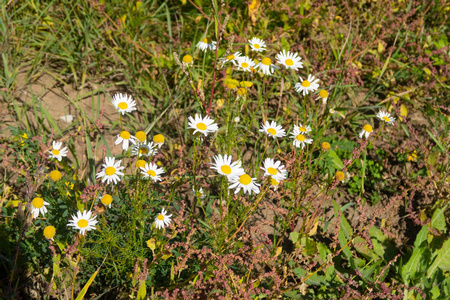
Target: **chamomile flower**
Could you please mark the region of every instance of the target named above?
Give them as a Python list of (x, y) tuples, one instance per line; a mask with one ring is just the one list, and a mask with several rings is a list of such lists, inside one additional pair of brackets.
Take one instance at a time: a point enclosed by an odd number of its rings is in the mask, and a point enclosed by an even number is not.
[(109, 194), (105, 194), (100, 200), (102, 204), (109, 207), (110, 208), (111, 208), (111, 204), (113, 200), (112, 196)]
[(380, 110), (377, 114), (376, 116), (381, 120), (384, 121), (389, 124), (392, 125), (394, 124), (395, 118), (393, 117), (391, 117), (390, 113), (383, 111)]
[(122, 131), (121, 133), (117, 135), (117, 138), (115, 142), (115, 145), (122, 143), (122, 149), (125, 151), (127, 151), (130, 145), (130, 140), (134, 145), (136, 142), (138, 140), (127, 131)]
[(363, 126), (362, 130), (359, 135), (359, 136), (361, 139), (364, 135), (366, 139), (370, 136), (369, 135), (373, 132), (373, 129), (371, 125), (369, 124), (367, 124)]
[(245, 173), (239, 176), (234, 176), (229, 179), (230, 184), (229, 189), (236, 189), (234, 194), (238, 194), (242, 188), (244, 194), (248, 193), (250, 196), (253, 191), (255, 194), (259, 194), (260, 191), (259, 186), (261, 185), (256, 182), (256, 178), (252, 178), (247, 174)]
[(193, 63), (193, 57), (190, 55), (186, 55), (182, 58), (182, 62), (184, 66), (188, 67), (192, 65)]
[(41, 198), (39, 197), (37, 197), (33, 199), (31, 203), (31, 213), (33, 217), (33, 218), (37, 218), (39, 215), (39, 213), (41, 213), (43, 217), (47, 211), (47, 209), (48, 208), (44, 207), (49, 205), (49, 203), (45, 201)]
[(138, 157), (145, 156), (150, 157), (156, 154), (157, 153), (156, 146), (151, 142), (148, 143), (144, 141), (145, 142), (140, 143), (136, 143), (134, 147), (132, 149), (132, 153), (133, 155), (137, 155)]
[(67, 148), (68, 147), (65, 147), (62, 149), (61, 150), (62, 144), (63, 143), (54, 141), (53, 142), (52, 144), (53, 150), (49, 151), (50, 153), (50, 158), (55, 158), (59, 161), (61, 161), (63, 156), (64, 157), (67, 156), (68, 151)]
[(276, 55), (277, 62), (283, 65), (288, 69), (292, 69), (297, 71), (299, 68), (303, 68), (303, 63), (301, 62), (301, 58), (299, 57), (297, 53), (291, 53), (288, 51), (284, 51), (283, 49), (283, 51)]
[(211, 163), (211, 169), (215, 169), (219, 174), (224, 175), (229, 179), (232, 177), (241, 175), (245, 173), (243, 167), (242, 169), (240, 161), (232, 162), (232, 156), (230, 155), (218, 155), (213, 157), (215, 163)]
[(267, 57), (264, 57), (255, 67), (260, 69), (263, 74), (268, 75), (272, 75), (275, 69), (279, 69), (279, 67), (273, 64), (271, 59)]
[(82, 214), (79, 210), (76, 215), (72, 215), (72, 221), (71, 219), (67, 225), (67, 226), (72, 227), (80, 231), (79, 233), (83, 235), (88, 231), (95, 229), (95, 225), (97, 224), (96, 216), (92, 217), (92, 211), (88, 211), (84, 210)]
[(261, 129), (258, 131), (266, 133), (270, 138), (270, 135), (274, 139), (278, 137), (283, 137), (286, 135), (285, 131), (282, 127), (281, 125), (276, 125), (278, 124), (274, 121), (271, 121), (269, 124), (269, 121), (266, 121), (265, 124), (261, 124)]
[(265, 171), (264, 176), (269, 176), (274, 179), (278, 181), (286, 179), (287, 175), (287, 172), (284, 165), (281, 165), (281, 161), (274, 161), (274, 159), (270, 158), (265, 158), (264, 163), (263, 162), (264, 166), (260, 168)]
[(138, 141), (142, 143), (142, 142), (146, 141), (147, 137), (145, 132), (143, 131), (140, 131), (136, 132), (135, 136)]
[(212, 51), (216, 50), (216, 46), (217, 42), (205, 37), (202, 41), (197, 44), (197, 48), (205, 52), (208, 49)]
[(62, 177), (62, 176), (61, 172), (57, 170), (54, 170), (50, 172), (49, 177), (52, 181), (59, 181)]
[(105, 159), (105, 163), (102, 165), (103, 169), (98, 174), (97, 172), (96, 178), (102, 178), (102, 182), (107, 182), (108, 185), (111, 181), (115, 184), (121, 180), (122, 179), (118, 176), (124, 176), (124, 173), (120, 171), (125, 168), (122, 166), (120, 166), (121, 162), (121, 160), (115, 161), (115, 157), (106, 157)]
[(43, 235), (48, 239), (53, 240), (53, 238), (56, 232), (56, 230), (54, 226), (48, 225), (50, 226), (46, 226), (43, 232)]
[(274, 189), (275, 192), (278, 188), (281, 182), (280, 180), (277, 180), (271, 177), (269, 179), (270, 187)]
[(204, 134), (206, 137), (208, 133), (212, 133), (218, 130), (218, 125), (213, 122), (215, 121), (208, 116), (204, 118), (201, 117), (201, 115), (195, 114), (194, 118), (193, 119), (191, 115), (188, 119), (189, 121), (188, 123), (189, 127), (187, 128), (191, 129), (195, 129), (194, 130), (193, 134), (200, 133)]
[(165, 138), (162, 134), (158, 134), (153, 137), (153, 141), (158, 148), (162, 148), (161, 147), (164, 143), (165, 142)]
[(293, 145), (298, 148), (300, 148), (301, 146), (302, 150), (305, 146), (305, 144), (311, 144), (313, 140), (306, 137), (305, 133), (300, 131), (298, 126), (294, 126), (294, 129), (292, 133), (291, 131), (291, 138), (293, 138)]
[(244, 71), (251, 72), (251, 67), (252, 69), (255, 65), (255, 62), (248, 57), (247, 56), (243, 56), (237, 59), (239, 69)]
[(307, 95), (309, 92), (313, 92), (318, 89), (319, 85), (318, 83), (319, 79), (317, 79), (313, 76), (310, 74), (307, 79), (303, 80), (301, 76), (299, 77), (300, 79), (300, 83), (296, 83), (295, 88), (295, 90), (299, 93), (303, 93), (303, 96)]
[(221, 59), (222, 65), (222, 67), (225, 63), (230, 62), (235, 66), (239, 65), (238, 64), (238, 60), (241, 56), (242, 54), (240, 52), (236, 52), (233, 54), (229, 55), (224, 58)]
[(203, 189), (201, 188), (197, 190), (193, 188), (193, 192), (195, 196), (199, 199), (203, 199), (205, 197)]
[(140, 168), (141, 170), (141, 174), (143, 174), (143, 178), (145, 179), (149, 179), (150, 178), (155, 182), (160, 181), (162, 180), (160, 175), (164, 173), (164, 171), (162, 168), (158, 168), (158, 166), (157, 165), (150, 162), (145, 164), (145, 166)]
[(266, 50), (266, 43), (261, 39), (254, 37), (250, 40), (249, 39), (250, 46), (252, 51), (261, 52), (265, 50)]
[(306, 125), (302, 125), (300, 122), (299, 125), (300, 126), (294, 125), (294, 130), (296, 127), (298, 131), (303, 134), (308, 134), (312, 130), (310, 126), (305, 124)]
[(165, 209), (163, 208), (161, 212), (155, 219), (154, 223), (157, 229), (161, 229), (165, 227), (170, 225), (171, 221), (170, 217), (171, 219), (172, 214), (169, 215)]
[(130, 113), (135, 110), (136, 110), (136, 103), (132, 98), (131, 96), (125, 95), (127, 94), (122, 95), (122, 93), (117, 93), (119, 94), (114, 95), (112, 102), (112, 103), (118, 111), (120, 113), (125, 114), (125, 112)]

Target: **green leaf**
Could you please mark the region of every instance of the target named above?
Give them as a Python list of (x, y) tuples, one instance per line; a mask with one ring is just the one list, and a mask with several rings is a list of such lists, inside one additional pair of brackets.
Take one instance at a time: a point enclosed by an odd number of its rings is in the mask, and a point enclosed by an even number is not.
[(146, 283), (144, 279), (141, 283), (137, 296), (137, 300), (141, 300), (145, 299), (146, 295)]
[(76, 299), (76, 300), (80, 300), (83, 299), (88, 289), (94, 280), (98, 273), (101, 267), (106, 259), (107, 256), (106, 255), (102, 263), (89, 279), (78, 295)]
[(302, 277), (305, 279), (305, 278), (309, 277), (305, 282), (306, 284), (315, 285), (326, 285), (327, 283), (325, 276), (321, 275), (319, 275), (316, 273), (310, 276), (310, 272), (309, 274), (307, 271), (300, 267), (298, 267), (293, 270), (294, 274), (298, 276), (299, 278)]
[(295, 244), (298, 240), (299, 236), (299, 233), (297, 232), (292, 232), (290, 233), (290, 237), (291, 241)]
[(423, 242), (427, 241), (428, 229), (428, 225), (424, 225), (426, 226), (423, 226), (419, 233), (417, 234), (416, 239), (414, 243), (414, 247), (416, 248), (421, 247), (426, 245), (422, 245), (423, 243)]
[(437, 229), (442, 231), (446, 231), (446, 224), (445, 219), (444, 212), (447, 207), (448, 203), (444, 208), (440, 209), (439, 208), (435, 210), (431, 219), (431, 226)]
[(334, 150), (330, 149), (328, 152), (328, 154), (332, 159), (332, 160), (338, 169), (342, 169), (344, 166), (343, 162), (342, 161), (338, 156)]
[(427, 273), (427, 277), (430, 278), (439, 267), (442, 270), (450, 270), (450, 239), (448, 239), (439, 250), (436, 251), (435, 254), (434, 260), (432, 264), (428, 269)]
[(408, 279), (410, 278), (414, 278), (417, 271), (418, 265), (419, 262), (422, 256), (425, 249), (424, 247), (418, 247), (420, 248), (415, 247), (411, 256), (407, 263), (402, 267), (401, 271), (401, 275), (403, 279), (405, 284), (408, 284)]

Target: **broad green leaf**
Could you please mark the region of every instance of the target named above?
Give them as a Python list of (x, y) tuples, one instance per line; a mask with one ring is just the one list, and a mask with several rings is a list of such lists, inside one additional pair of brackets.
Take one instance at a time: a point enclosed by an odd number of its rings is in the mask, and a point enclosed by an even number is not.
[(416, 239), (414, 243), (414, 248), (416, 248), (421, 247), (426, 245), (422, 245), (423, 242), (427, 241), (428, 229), (428, 225), (424, 225), (426, 226), (423, 226), (419, 233), (417, 234)]
[(414, 278), (415, 275), (417, 271), (418, 265), (419, 262), (425, 249), (424, 247), (418, 247), (420, 248), (415, 247), (411, 256), (407, 263), (402, 267), (401, 271), (401, 275), (403, 279), (405, 284), (407, 284), (409, 278)]
[(435, 254), (434, 260), (431, 266), (428, 268), (427, 275), (430, 278), (439, 267), (442, 270), (450, 270), (450, 239), (448, 239), (439, 250), (436, 251)]
[(290, 233), (290, 237), (291, 241), (295, 244), (298, 241), (299, 237), (299, 233), (297, 232), (292, 232)]
[(145, 299), (146, 295), (146, 284), (145, 280), (143, 280), (140, 285), (140, 286), (137, 296), (137, 300), (141, 300)]
[(444, 208), (440, 209), (439, 208), (435, 210), (431, 219), (431, 226), (437, 229), (442, 231), (446, 231), (446, 224), (445, 219), (444, 212), (447, 207), (447, 204)]
[(316, 273), (310, 276), (310, 273), (300, 267), (298, 267), (293, 270), (293, 271), (299, 278), (302, 277), (305, 279), (305, 278), (309, 277), (305, 282), (306, 284), (315, 285), (326, 285), (327, 282), (326, 281), (325, 276), (321, 275), (319, 275)]
[(334, 150), (330, 149), (328, 152), (328, 154), (332, 159), (332, 160), (336, 166), (339, 170), (343, 168), (344, 166), (343, 162), (342, 161), (338, 156)]

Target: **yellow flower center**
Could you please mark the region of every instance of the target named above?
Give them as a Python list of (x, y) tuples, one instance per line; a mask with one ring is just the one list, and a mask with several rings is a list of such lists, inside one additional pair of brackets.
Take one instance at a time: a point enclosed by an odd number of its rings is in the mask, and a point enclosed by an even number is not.
[(277, 133), (275, 129), (273, 128), (269, 128), (267, 131), (268, 133), (272, 135), (276, 135)]
[(203, 123), (199, 123), (195, 126), (200, 130), (206, 130), (207, 128), (207, 126)]
[(239, 182), (244, 185), (247, 185), (251, 183), (251, 178), (248, 174), (244, 174), (240, 176)]
[(44, 206), (44, 202), (42, 198), (37, 197), (32, 200), (32, 206), (35, 208), (42, 208)]
[(126, 110), (128, 108), (128, 104), (125, 102), (120, 102), (118, 105), (118, 107), (122, 110)]
[(301, 134), (300, 134), (296, 136), (296, 140), (301, 141), (299, 142), (303, 142), (305, 140), (305, 136)]
[(102, 197), (101, 201), (104, 205), (108, 205), (112, 203), (113, 199), (111, 195), (110, 194), (106, 194)]
[(203, 197), (203, 194), (201, 192), (197, 191), (196, 194), (197, 197), (199, 198)]
[(247, 90), (246, 89), (241, 87), (241, 88), (238, 89), (237, 92), (238, 95), (242, 96), (246, 94), (247, 94)]
[(163, 221), (164, 220), (164, 216), (161, 214), (160, 213), (157, 217), (157, 219)]
[(259, 49), (261, 46), (258, 44), (254, 44), (254, 46), (253, 44), (254, 48)]
[(203, 43), (210, 44), (212, 43), (212, 40), (209, 38), (204, 38), (203, 41)]
[(222, 165), (224, 166), (221, 166), (220, 170), (224, 173), (228, 175), (231, 174), (231, 170), (230, 166), (226, 165)]
[(306, 80), (305, 79), (302, 83), (302, 86), (305, 87), (309, 87), (310, 86), (310, 82)]
[(327, 98), (329, 94), (328, 93), (326, 90), (323, 89), (319, 91), (319, 96), (323, 98)]
[(390, 122), (390, 118), (386, 116), (384, 116), (383, 119), (384, 121), (389, 122)]
[(55, 227), (51, 226), (47, 226), (44, 230), (43, 235), (44, 233), (44, 236), (48, 239), (50, 239), (54, 237), (55, 233), (56, 232)]
[(193, 60), (192, 56), (188, 55), (185, 55), (182, 60), (184, 62), (182, 63), (188, 64), (192, 62)]
[(141, 131), (137, 131), (139, 132), (136, 132), (135, 136), (140, 142), (144, 142), (146, 140), (146, 136), (145, 132)]
[(52, 154), (56, 156), (60, 154), (60, 151), (56, 149), (54, 149), (53, 151), (52, 149)]
[(299, 127), (299, 131), (304, 132), (306, 132), (307, 131), (306, 127)]
[(61, 179), (62, 175), (58, 170), (53, 170), (55, 171), (51, 171), (49, 175), (50, 179), (54, 181), (59, 181), (57, 180)]
[(164, 143), (165, 139), (163, 135), (162, 134), (158, 134), (153, 137), (153, 143), (154, 141), (157, 145), (158, 144)]
[(277, 169), (271, 167), (270, 166), (267, 170), (268, 173), (272, 175), (276, 175), (278, 173)]
[(337, 180), (342, 181), (345, 179), (345, 174), (343, 172), (339, 171), (337, 171), (335, 175), (335, 176)]
[(275, 186), (279, 185), (280, 181), (278, 181), (275, 179), (271, 177), (270, 180), (270, 184), (274, 186)]
[(244, 68), (248, 68), (249, 64), (245, 62), (244, 62), (240, 64), (242, 65), (241, 66)]
[(109, 176), (113, 175), (113, 173), (114, 175), (116, 171), (114, 167), (107, 167), (105, 170), (105, 174)]
[(139, 149), (139, 153), (142, 154), (147, 154), (149, 153), (149, 149), (146, 147), (140, 147)]
[(123, 131), (120, 133), (120, 137), (125, 140), (128, 140), (130, 137), (131, 136), (129, 132), (125, 131)]
[(138, 160), (136, 163), (136, 167), (139, 168), (144, 167), (146, 163), (146, 161), (142, 160)]
[(88, 221), (84, 219), (80, 219), (82, 220), (79, 220), (77, 224), (80, 228), (84, 228), (88, 226)]
[(331, 146), (328, 142), (324, 142), (321, 144), (321, 148), (326, 151), (329, 150), (330, 150)]
[(230, 61), (231, 60), (235, 58), (236, 57), (232, 54), (233, 55), (230, 55), (226, 57), (228, 61), (229, 60)]
[(267, 57), (266, 57), (264, 58), (263, 58), (261, 62), (262, 62), (262, 64), (270, 66), (271, 64), (271, 59)]
[(156, 176), (156, 172), (153, 170), (148, 170), (147, 173), (149, 176), (154, 177)]
[(291, 59), (286, 59), (285, 62), (286, 65), (291, 66), (294, 64), (293, 60)]
[(369, 133), (373, 131), (373, 129), (371, 125), (367, 124), (363, 126), (363, 130), (366, 132), (370, 132)]

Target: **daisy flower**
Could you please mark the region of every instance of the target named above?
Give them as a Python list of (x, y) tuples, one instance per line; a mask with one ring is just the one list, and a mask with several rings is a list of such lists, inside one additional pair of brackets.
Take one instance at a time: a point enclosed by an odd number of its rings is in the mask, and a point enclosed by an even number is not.
[(88, 231), (95, 229), (95, 225), (97, 224), (96, 216), (92, 217), (91, 218), (92, 212), (93, 211), (88, 211), (84, 210), (82, 214), (79, 210), (76, 215), (72, 215), (72, 218), (67, 225), (68, 226), (69, 226), (81, 231), (79, 233), (83, 235)]
[(193, 64), (193, 57), (189, 55), (185, 55), (182, 59), (182, 62), (184, 66), (188, 67)]
[(165, 227), (170, 225), (171, 221), (170, 216), (171, 218), (172, 214), (168, 215), (164, 208), (163, 208), (160, 214), (155, 218), (155, 222), (154, 223), (157, 229), (161, 229)]
[(265, 57), (261, 60), (262, 61), (255, 66), (255, 67), (260, 69), (263, 74), (268, 75), (272, 75), (272, 74), (276, 68), (277, 70), (279, 67), (273, 64), (272, 63), (271, 59), (267, 57)]
[(313, 140), (311, 139), (309, 139), (300, 131), (298, 126), (294, 126), (294, 129), (292, 133), (291, 131), (291, 138), (293, 138), (293, 145), (298, 148), (300, 148), (301, 146), (302, 150), (305, 146), (305, 144), (311, 144)]
[(202, 188), (201, 188), (198, 190), (193, 189), (193, 192), (195, 196), (199, 199), (203, 199), (205, 197), (204, 192)]
[(132, 111), (136, 110), (136, 103), (132, 98), (131, 96), (125, 95), (127, 94), (122, 95), (122, 93), (117, 93), (119, 94), (114, 95), (112, 102), (112, 103), (118, 111), (120, 113), (125, 114), (125, 112), (131, 113)]
[(68, 151), (67, 148), (68, 147), (65, 147), (62, 149), (61, 150), (62, 144), (63, 143), (54, 141), (53, 142), (52, 144), (53, 150), (49, 151), (51, 155), (50, 154), (50, 158), (55, 158), (59, 161), (61, 161), (63, 156), (64, 157), (67, 156)]
[(154, 182), (161, 181), (161, 177), (160, 175), (164, 173), (163, 169), (158, 167), (157, 165), (150, 162), (151, 163), (146, 163), (146, 165), (145, 166), (140, 168), (142, 170), (141, 173), (141, 174), (145, 175), (142, 177), (145, 179), (149, 179), (149, 178), (153, 179)]
[(53, 238), (56, 232), (56, 230), (54, 226), (48, 225), (50, 226), (46, 226), (43, 232), (43, 235), (48, 239), (54, 240), (53, 239)]
[(132, 149), (132, 154), (134, 155), (138, 155), (138, 157), (145, 156), (149, 157), (156, 154), (157, 153), (156, 146), (151, 142), (148, 143), (144, 141), (143, 143), (137, 143)]
[(113, 200), (112, 196), (109, 194), (105, 194), (100, 200), (102, 204), (109, 207), (110, 208), (111, 208), (111, 204)]
[(49, 177), (51, 180), (56, 182), (57, 181), (61, 179), (62, 177), (62, 176), (61, 172), (57, 170), (54, 170), (50, 172)]
[(129, 147), (130, 143), (130, 140), (134, 145), (138, 139), (133, 136), (127, 131), (122, 131), (121, 133), (117, 135), (117, 138), (115, 142), (115, 145), (117, 145), (121, 143), (123, 143), (122, 145), (122, 149), (125, 151), (127, 151)]
[(307, 134), (312, 131), (310, 126), (305, 124), (304, 127), (300, 122), (299, 126), (295, 125), (294, 126), (294, 131), (296, 127), (297, 129), (300, 133)]
[(255, 194), (259, 194), (260, 190), (259, 187), (261, 185), (256, 182), (256, 178), (252, 178), (247, 174), (245, 173), (239, 176), (234, 176), (230, 178), (230, 184), (229, 189), (233, 189), (236, 188), (235, 193), (235, 195), (239, 193), (242, 188), (243, 190), (243, 194), (248, 193), (250, 196), (253, 191)]
[(201, 117), (201, 115), (195, 114), (195, 118), (189, 117), (189, 121), (188, 125), (189, 125), (188, 129), (194, 129), (193, 135), (194, 133), (194, 135), (198, 132), (204, 134), (206, 137), (208, 133), (212, 133), (218, 130), (218, 125), (214, 124), (214, 120), (207, 116), (204, 118)]
[(299, 57), (297, 53), (291, 53), (288, 51), (283, 50), (283, 51), (276, 55), (277, 62), (283, 65), (288, 69), (298, 70), (298, 68), (303, 68), (303, 63), (301, 62), (301, 58)]
[(213, 51), (216, 50), (216, 46), (217, 42), (205, 37), (202, 41), (197, 44), (197, 48), (205, 52), (208, 49)]
[(164, 143), (165, 142), (165, 138), (162, 134), (158, 134), (153, 137), (153, 141), (158, 148), (162, 148), (161, 147)]
[(239, 65), (238, 64), (238, 60), (241, 56), (242, 54), (240, 52), (236, 52), (233, 54), (229, 55), (226, 57), (221, 59), (222, 65), (222, 67), (225, 63), (230, 62), (235, 66)]
[(377, 114), (376, 116), (381, 120), (384, 121), (389, 124), (392, 125), (394, 124), (395, 118), (390, 116), (390, 113), (383, 111), (380, 110)]
[(277, 180), (271, 177), (270, 177), (269, 181), (270, 185), (270, 187), (274, 189), (275, 192), (278, 189), (279, 185), (281, 182), (280, 180)]
[(47, 209), (48, 208), (44, 207), (49, 205), (49, 203), (45, 201), (41, 198), (39, 197), (37, 197), (33, 199), (31, 203), (31, 213), (33, 217), (33, 218), (37, 218), (39, 215), (39, 213), (41, 213), (43, 217), (47, 211)]
[(372, 132), (373, 130), (372, 126), (369, 124), (367, 124), (363, 126), (362, 130), (359, 135), (359, 136), (361, 139), (364, 135), (366, 139), (367, 139)]
[(304, 96), (310, 92), (314, 92), (319, 86), (319, 84), (317, 83), (319, 80), (320, 79), (315, 79), (315, 77), (310, 74), (307, 79), (303, 80), (301, 76), (299, 77), (301, 82), (302, 83), (296, 83), (295, 88), (295, 90), (299, 93), (303, 93), (303, 97)]
[(278, 124), (274, 121), (271, 121), (269, 124), (269, 121), (266, 121), (265, 124), (261, 124), (261, 129), (258, 131), (266, 133), (268, 136), (272, 136), (273, 138), (274, 139), (278, 137), (282, 137), (286, 135), (285, 131), (282, 127), (281, 125), (276, 125)]
[(136, 132), (135, 136), (138, 141), (142, 143), (142, 142), (146, 141), (147, 137), (145, 132), (143, 131), (140, 131)]
[(250, 72), (253, 67), (255, 66), (255, 62), (248, 57), (247, 56), (243, 56), (237, 59), (239, 69)]
[(120, 167), (121, 161), (122, 160), (119, 160), (115, 162), (115, 158), (113, 157), (105, 157), (105, 162), (102, 166), (103, 170), (98, 173), (97, 172), (96, 178), (102, 178), (102, 182), (107, 182), (108, 185), (111, 181), (115, 184), (121, 180), (122, 179), (118, 176), (122, 176), (125, 174), (119, 170), (125, 169), (123, 168), (125, 167), (121, 166)]
[(224, 175), (229, 179), (232, 177), (241, 175), (245, 173), (243, 168), (241, 166), (240, 161), (232, 162), (231, 163), (232, 157), (231, 155), (225, 155), (223, 156), (219, 154), (219, 155), (213, 157), (215, 163), (211, 163), (211, 169), (215, 169), (219, 174)]
[(250, 40), (249, 41), (251, 48), (252, 51), (261, 52), (265, 50), (266, 50), (266, 43), (261, 39), (254, 37)]
[(264, 176), (269, 176), (274, 179), (278, 181), (286, 179), (287, 176), (287, 172), (284, 165), (281, 165), (281, 161), (275, 161), (271, 158), (266, 158), (264, 161), (264, 166), (260, 168), (265, 171)]

